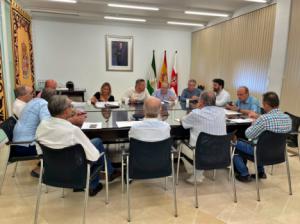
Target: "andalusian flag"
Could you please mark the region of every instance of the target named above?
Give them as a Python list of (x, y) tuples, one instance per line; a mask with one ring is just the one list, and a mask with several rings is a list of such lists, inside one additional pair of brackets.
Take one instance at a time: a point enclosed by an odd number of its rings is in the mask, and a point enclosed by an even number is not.
[(164, 60), (162, 65), (161, 72), (158, 83), (158, 88), (160, 88), (162, 83), (164, 82), (168, 82), (168, 77), (167, 66), (166, 51), (164, 51)]
[(177, 50), (175, 53), (174, 59), (174, 63), (171, 76), (170, 88), (173, 88), (177, 96), (178, 94), (178, 75), (176, 67), (177, 57)]
[(155, 52), (153, 49), (153, 56), (151, 66), (148, 77), (147, 84), (147, 90), (151, 96), (154, 91), (156, 86), (156, 80), (157, 76), (156, 71), (155, 56)]

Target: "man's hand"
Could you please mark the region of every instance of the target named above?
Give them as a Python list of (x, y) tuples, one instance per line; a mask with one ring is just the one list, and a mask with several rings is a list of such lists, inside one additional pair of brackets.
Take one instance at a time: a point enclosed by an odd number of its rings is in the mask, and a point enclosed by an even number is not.
[(234, 111), (238, 111), (239, 108), (237, 106), (228, 104), (225, 106), (226, 109)]
[(191, 99), (192, 100), (198, 100), (200, 98), (196, 96), (192, 96)]
[(78, 111), (75, 112), (77, 113), (68, 119), (73, 125), (75, 125), (81, 127), (84, 122), (85, 121), (87, 117), (86, 112)]
[(251, 111), (248, 113), (248, 117), (256, 120), (260, 115), (254, 112), (255, 111)]

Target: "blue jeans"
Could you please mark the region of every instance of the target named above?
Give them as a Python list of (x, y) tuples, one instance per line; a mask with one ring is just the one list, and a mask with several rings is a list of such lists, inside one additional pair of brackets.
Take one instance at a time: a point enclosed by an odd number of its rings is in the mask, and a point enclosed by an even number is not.
[[(91, 138), (91, 143), (98, 149), (99, 153), (105, 152), (105, 150), (101, 139), (99, 138), (93, 138), (92, 140)], [(103, 166), (103, 171), (104, 169), (104, 157), (102, 156), (96, 161), (92, 164), (91, 169), (91, 174), (92, 174), (94, 170), (98, 168), (99, 166)], [(98, 185), (100, 178), (100, 176), (98, 175), (96, 175), (95, 178), (90, 181), (90, 189), (94, 189)], [(107, 159), (107, 163), (108, 175), (111, 175), (114, 171), (114, 169), (111, 163), (111, 161)]]
[[(235, 155), (234, 158), (234, 165), (237, 170), (240, 174), (241, 176), (245, 176), (249, 175), (248, 169), (246, 165), (246, 160), (239, 155)], [(247, 142), (239, 141), (238, 140), (236, 147), (237, 150), (246, 154), (251, 155), (249, 156), (254, 156), (254, 149), (251, 145), (246, 143)], [(258, 173), (264, 173), (264, 168), (263, 166), (258, 164), (257, 169), (258, 167)]]

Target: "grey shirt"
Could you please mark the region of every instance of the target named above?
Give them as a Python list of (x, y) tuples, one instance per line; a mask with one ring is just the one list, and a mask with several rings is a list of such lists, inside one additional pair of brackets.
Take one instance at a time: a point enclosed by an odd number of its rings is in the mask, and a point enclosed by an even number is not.
[(187, 89), (189, 88), (187, 88), (183, 90), (181, 95), (180, 97), (180, 101), (186, 101), (186, 99), (190, 99), (192, 96), (196, 96), (199, 97), (202, 91), (198, 88), (196, 88), (192, 91), (191, 92)]

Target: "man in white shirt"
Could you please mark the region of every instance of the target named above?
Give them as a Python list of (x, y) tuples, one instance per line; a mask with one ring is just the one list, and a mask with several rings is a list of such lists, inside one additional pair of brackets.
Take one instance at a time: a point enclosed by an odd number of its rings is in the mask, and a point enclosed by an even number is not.
[(230, 102), (230, 95), (224, 88), (224, 80), (220, 79), (214, 79), (213, 82), (213, 90), (216, 94), (216, 106), (223, 107), (228, 103)]
[[(81, 144), (85, 152), (87, 160), (94, 162), (92, 166), (92, 169), (100, 164), (104, 164), (104, 160), (103, 157), (99, 158), (101, 152), (105, 152), (101, 139), (97, 138), (90, 140), (87, 137), (80, 128), (72, 124), (68, 120), (72, 115), (73, 111), (71, 103), (67, 96), (59, 95), (55, 95), (49, 100), (48, 104), (48, 108), (50, 113), (52, 117), (47, 120), (43, 120), (38, 127), (36, 133), (36, 139), (42, 144), (51, 148), (55, 149), (59, 149), (73, 145), (77, 144)], [(91, 180), (89, 192), (90, 196), (94, 196), (102, 189), (102, 185), (99, 182), (100, 175)], [(116, 177), (116, 173), (113, 168), (110, 161), (108, 159), (108, 172), (111, 179)], [(38, 146), (37, 145), (37, 149), (40, 150)]]
[[(203, 91), (200, 96), (198, 108), (193, 110), (187, 115), (181, 119), (182, 126), (186, 129), (190, 129), (190, 139), (189, 144), (194, 147), (196, 145), (197, 139), (200, 133), (203, 132), (214, 135), (226, 135), (226, 121), (225, 112), (223, 108), (216, 107), (216, 97), (214, 92)], [(182, 159), (186, 168), (188, 173), (192, 173), (193, 168), (191, 162), (193, 158), (193, 154), (192, 150), (187, 147), (184, 144), (182, 148), (182, 153), (184, 156)], [(202, 182), (204, 177), (203, 175), (203, 171), (199, 170), (196, 170), (196, 178), (197, 182)], [(188, 182), (193, 183), (194, 179), (193, 175), (187, 179)]]
[(14, 91), (16, 99), (15, 100), (13, 104), (12, 110), (15, 115), (19, 118), (22, 111), (28, 102), (33, 98), (34, 92), (33, 93), (33, 88), (28, 86), (18, 86)]
[(131, 88), (126, 91), (123, 96), (123, 101), (126, 101), (126, 99), (129, 99), (129, 102), (133, 104), (140, 103), (142, 102), (150, 96), (147, 89), (146, 88), (146, 84), (144, 79), (137, 79), (135, 84), (135, 88)]
[(151, 142), (161, 141), (166, 139), (170, 137), (170, 125), (167, 123), (158, 119), (158, 116), (160, 112), (161, 105), (161, 101), (157, 98), (153, 97), (149, 97), (145, 100), (144, 105), (144, 110), (145, 116), (144, 120), (140, 123), (134, 124), (129, 131), (129, 138), (134, 138), (142, 141)]

